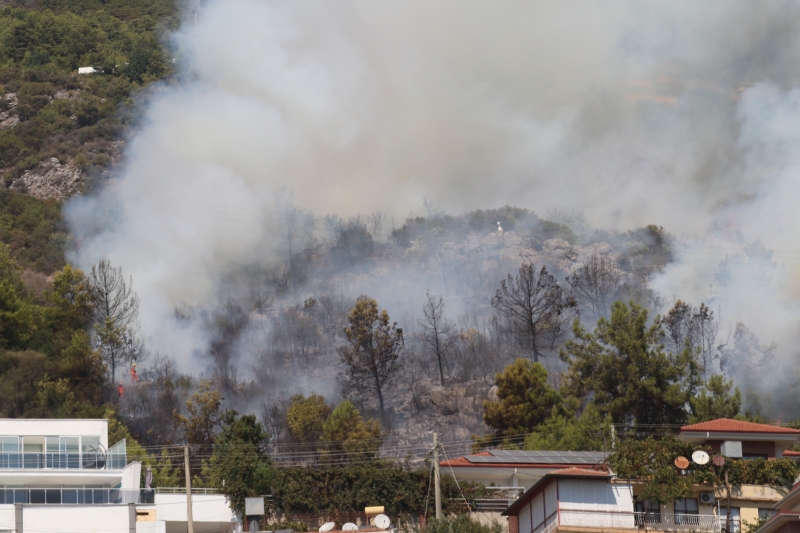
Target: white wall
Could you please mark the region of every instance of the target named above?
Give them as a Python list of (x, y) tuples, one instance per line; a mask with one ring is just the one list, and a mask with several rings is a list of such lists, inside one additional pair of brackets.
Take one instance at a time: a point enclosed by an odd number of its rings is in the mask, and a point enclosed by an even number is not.
[[(206, 495), (192, 494), (192, 505), (193, 521), (198, 522), (230, 522), (234, 516), (231, 510), (226, 497), (221, 494), (212, 494)], [(160, 521), (174, 521), (187, 522), (186, 494), (161, 494), (155, 493), (156, 519)]]
[(561, 479), (558, 483), (560, 521), (562, 525), (593, 528), (634, 528), (632, 485), (627, 484), (619, 484), (611, 483), (605, 480)]
[(166, 533), (166, 523), (162, 520), (157, 520), (149, 522), (136, 522), (136, 533)]
[(611, 483), (605, 480), (560, 479), (558, 489), (560, 509), (569, 510), (633, 512), (632, 485)]
[(141, 472), (141, 463), (137, 461), (133, 461), (124, 468), (122, 472), (121, 489), (131, 490), (140, 488)]
[(130, 510), (128, 505), (114, 505), (54, 506), (23, 506), (23, 533), (72, 533), (76, 531), (106, 533), (130, 533)]
[(108, 421), (104, 419), (0, 419), (0, 435), (7, 436), (99, 436), (102, 445), (108, 449)]
[(540, 531), (559, 518), (556, 513), (558, 502), (557, 480), (552, 481), (526, 505), (523, 507), (518, 516), (520, 533), (528, 533)]
[(14, 530), (16, 526), (15, 521), (15, 505), (0, 505), (0, 530)]

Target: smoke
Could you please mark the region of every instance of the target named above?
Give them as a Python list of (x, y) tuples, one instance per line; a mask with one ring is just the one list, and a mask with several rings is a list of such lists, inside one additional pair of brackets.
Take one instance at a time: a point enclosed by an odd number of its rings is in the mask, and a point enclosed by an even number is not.
[[(173, 308), (220, 304), (222, 276), (231, 264), (273, 260), (277, 253), (275, 227), (269, 223), (277, 188), (292, 189), (296, 203), (319, 214), (352, 215), (381, 209), (398, 221), (428, 198), (448, 212), (513, 204), (541, 211), (554, 204), (577, 207), (598, 227), (624, 229), (654, 223), (684, 237), (677, 260), (653, 283), (663, 294), (718, 305), (727, 324), (743, 320), (766, 341), (776, 340), (788, 359), (797, 320), (798, 275), (796, 211), (800, 100), (800, 7), (791, 1), (762, 4), (734, 1), (652, 3), (412, 1), (394, 3), (359, 1), (331, 3), (210, 0), (186, 21), (171, 41), (180, 71), (175, 81), (158, 87), (149, 98), (141, 128), (126, 147), (124, 169), (100, 193), (68, 202), (67, 219), (82, 243), (73, 260), (85, 268), (105, 256), (132, 276), (142, 301), (142, 328), (154, 349), (174, 356), (186, 367), (210, 341), (202, 327), (174, 322)], [(725, 284), (717, 282), (720, 261), (727, 255), (743, 255), (743, 246), (758, 239), (775, 252), (775, 267), (758, 283), (741, 271)]]

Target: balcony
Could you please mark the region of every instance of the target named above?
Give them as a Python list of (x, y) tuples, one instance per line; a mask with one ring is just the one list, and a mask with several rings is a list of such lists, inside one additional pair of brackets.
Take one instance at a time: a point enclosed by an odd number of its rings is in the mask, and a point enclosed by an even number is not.
[(551, 533), (557, 529), (568, 530), (585, 528), (590, 529), (644, 529), (666, 531), (685, 532), (694, 531), (721, 532), (723, 520), (714, 515), (669, 514), (661, 513), (582, 511), (561, 509), (547, 517), (543, 522), (533, 529), (532, 533)]
[(26, 452), (16, 451), (0, 451), (0, 470), (31, 469), (35, 470), (42, 469), (67, 470), (89, 469), (93, 470), (108, 469), (123, 469), (127, 464), (126, 441), (122, 440), (107, 451), (97, 451), (83, 452), (68, 450), (60, 450), (56, 452)]
[[(185, 487), (173, 487), (146, 489), (96, 488), (76, 487), (71, 488), (55, 487), (7, 487), (0, 486), (0, 504), (28, 504), (51, 505), (91, 505), (126, 504), (130, 503), (141, 504), (153, 504), (155, 500), (155, 494), (174, 494), (185, 495), (186, 491)], [(193, 495), (219, 494), (219, 489), (213, 488), (196, 488), (191, 490)]]

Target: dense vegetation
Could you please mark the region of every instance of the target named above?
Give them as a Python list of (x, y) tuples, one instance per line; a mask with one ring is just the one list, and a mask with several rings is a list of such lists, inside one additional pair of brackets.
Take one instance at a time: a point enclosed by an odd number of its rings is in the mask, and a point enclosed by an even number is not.
[(27, 289), (21, 276), (22, 270), (10, 256), (5, 245), (0, 244), (0, 417), (97, 417), (103, 414), (104, 366), (99, 356), (92, 348), (87, 331), (91, 314), (87, 287), (83, 273), (67, 266), (55, 275), (51, 289), (38, 295)]
[(691, 495), (696, 485), (716, 487), (724, 484), (724, 474), (727, 469), (729, 483), (733, 486), (748, 484), (773, 486), (784, 490), (790, 488), (800, 472), (800, 466), (794, 460), (786, 458), (772, 460), (758, 459), (754, 460), (728, 459), (723, 467), (716, 466), (711, 462), (704, 465), (693, 464), (691, 468), (682, 472), (674, 466), (675, 457), (689, 457), (697, 449), (696, 445), (680, 441), (673, 437), (658, 440), (651, 438), (640, 440), (632, 439), (622, 442), (617, 451), (610, 457), (609, 462), (612, 468), (621, 479), (631, 479), (643, 482), (642, 498), (656, 500), (663, 503)]
[(23, 269), (50, 274), (64, 266), (64, 246), (67, 238), (67, 234), (61, 220), (60, 203), (54, 200), (41, 201), (27, 196), (6, 191), (0, 189), (0, 242), (7, 246), (7, 251)]
[[(0, 104), (0, 171), (7, 187), (26, 170), (34, 168), (43, 160), (54, 157), (63, 162), (70, 161), (80, 168), (90, 170), (108, 167), (118, 151), (114, 144), (133, 120), (131, 96), (140, 88), (168, 73), (171, 65), (159, 41), (165, 29), (178, 23), (174, 4), (168, 0), (153, 0), (132, 4), (124, 1), (102, 2), (98, 0), (43, 0), (35, 10), (9, 7), (0, 10), (0, 94), (4, 95)], [(77, 75), (77, 68), (90, 66), (98, 70), (92, 75)]]

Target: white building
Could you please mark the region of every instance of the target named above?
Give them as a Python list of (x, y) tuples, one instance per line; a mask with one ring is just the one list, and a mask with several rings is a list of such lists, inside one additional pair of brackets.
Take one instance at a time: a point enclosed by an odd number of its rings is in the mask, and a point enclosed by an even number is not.
[[(141, 462), (128, 462), (125, 440), (108, 445), (108, 420), (0, 419), (0, 533), (68, 533), (87, 532), (120, 533), (166, 533), (186, 531), (187, 512), (185, 494), (164, 494), (140, 488)], [(230, 531), (237, 523), (224, 496), (216, 494), (193, 494), (193, 508), (195, 531)]]

